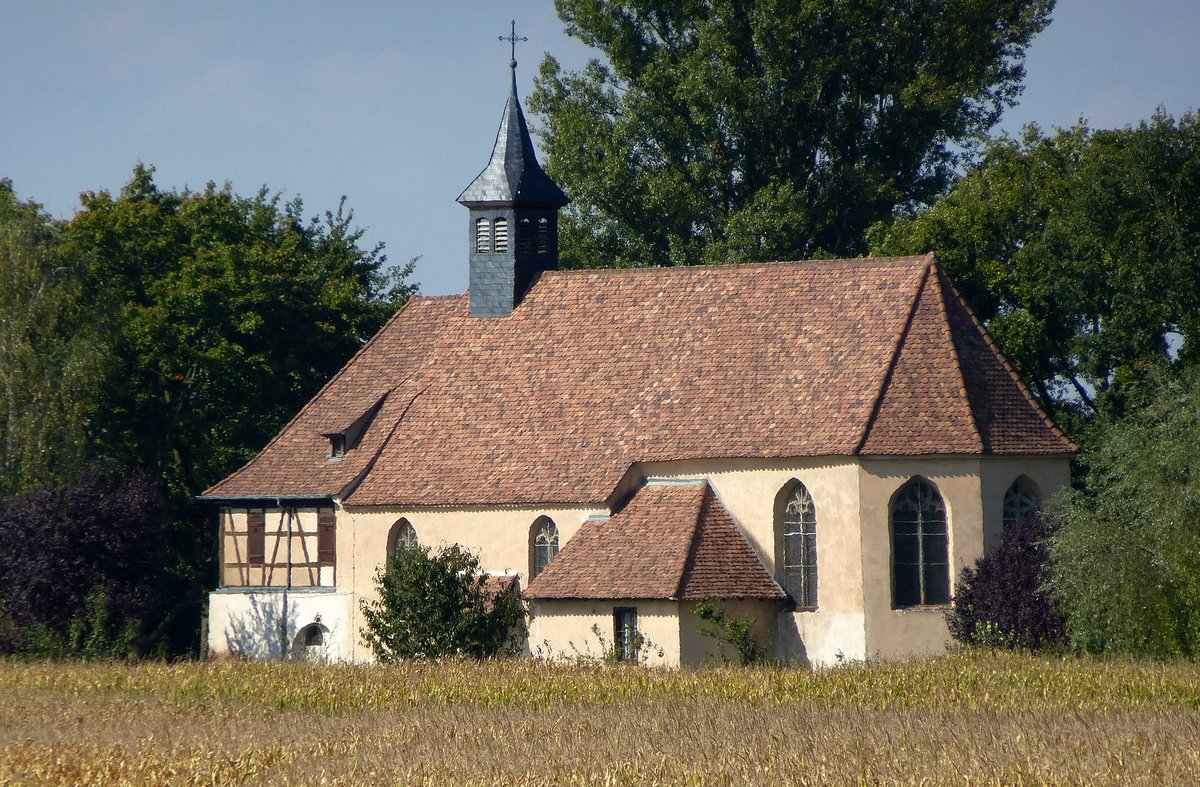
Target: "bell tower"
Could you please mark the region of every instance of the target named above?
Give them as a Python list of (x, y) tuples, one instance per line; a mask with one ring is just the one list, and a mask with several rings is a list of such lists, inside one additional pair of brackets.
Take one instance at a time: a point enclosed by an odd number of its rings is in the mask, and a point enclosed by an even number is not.
[(517, 94), (515, 48), (516, 38), (514, 21), (512, 35), (500, 39), (511, 41), (513, 48), (511, 88), (490, 160), (485, 168), (456, 200), (469, 209), (468, 239), (470, 246), (469, 298), (471, 317), (503, 317), (511, 314), (536, 276), (541, 272), (558, 268), (558, 210), (570, 201), (539, 165)]

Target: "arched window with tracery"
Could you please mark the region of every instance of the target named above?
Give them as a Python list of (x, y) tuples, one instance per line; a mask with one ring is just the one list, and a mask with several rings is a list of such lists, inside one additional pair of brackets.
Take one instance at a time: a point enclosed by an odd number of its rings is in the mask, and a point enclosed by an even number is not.
[(800, 609), (815, 609), (817, 605), (818, 574), (817, 566), (815, 505), (807, 488), (797, 480), (785, 487), (782, 493), (783, 498), (778, 508), (777, 526), (781, 534), (781, 546), (779, 558), (781, 567), (779, 574), (784, 589)]
[(949, 544), (947, 514), (943, 499), (933, 484), (922, 479), (914, 479), (899, 490), (893, 499), (891, 509), (893, 588), (893, 607), (946, 604), (950, 599)]
[(387, 556), (390, 558), (402, 549), (411, 549), (420, 546), (415, 530), (410, 522), (405, 518), (401, 518), (394, 523), (389, 534), (387, 546)]
[(530, 577), (531, 581), (546, 568), (559, 551), (559, 534), (556, 524), (548, 517), (541, 517), (534, 522), (531, 531), (531, 560)]
[(1036, 515), (1040, 509), (1040, 496), (1036, 487), (1031, 480), (1024, 476), (1019, 476), (1006, 491), (1003, 503), (1003, 527), (1006, 532), (1015, 528), (1028, 519)]
[(481, 217), (476, 220), (476, 226), (475, 249), (476, 253), (490, 253), (492, 249), (491, 223), (489, 219), (485, 217)]

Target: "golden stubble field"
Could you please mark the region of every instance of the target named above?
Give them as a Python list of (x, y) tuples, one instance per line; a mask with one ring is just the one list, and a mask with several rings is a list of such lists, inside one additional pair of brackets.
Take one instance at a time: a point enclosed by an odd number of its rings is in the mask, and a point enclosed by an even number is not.
[(971, 653), (917, 662), (860, 664), (824, 670), (727, 668), (678, 672), (596, 666), (558, 666), (526, 661), (358, 666), (279, 663), (103, 664), (0, 662), (0, 784), (705, 784), (1190, 784), (1200, 782), (1200, 664), (1132, 662)]

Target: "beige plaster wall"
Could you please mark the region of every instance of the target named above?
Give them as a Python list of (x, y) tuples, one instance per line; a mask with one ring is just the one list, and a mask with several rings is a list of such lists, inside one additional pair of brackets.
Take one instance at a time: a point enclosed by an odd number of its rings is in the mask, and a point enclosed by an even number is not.
[(867, 457), (863, 459), (860, 472), (864, 573), (868, 580), (865, 584), (866, 640), (867, 657), (889, 658), (942, 653), (949, 639), (944, 614), (946, 607), (940, 605), (902, 609), (892, 609), (892, 590), (890, 508), (894, 494), (912, 478), (920, 476), (931, 482), (938, 490), (946, 504), (949, 534), (951, 589), (962, 568), (973, 563), (983, 551), (983, 512), (980, 496), (980, 457), (950, 458), (926, 457), (890, 458)]
[[(385, 564), (388, 536), (393, 526), (401, 517), (409, 521), (422, 545), (436, 547), (458, 543), (479, 555), (482, 569), (492, 575), (520, 575), (523, 587), (527, 583), (530, 567), (529, 533), (534, 522), (542, 516), (549, 516), (558, 527), (560, 550), (591, 514), (608, 514), (604, 509), (551, 507), (546, 508), (464, 509), (459, 510), (437, 509), (420, 510), (376, 509), (348, 506), (337, 510), (337, 520), (339, 588), (353, 593), (356, 599), (351, 612), (352, 631), (358, 632), (363, 623), (357, 599), (376, 599), (374, 579), (376, 571)], [(370, 659), (370, 652), (355, 633), (353, 651), (356, 659)]]
[(862, 543), (867, 657), (891, 658), (942, 653), (950, 639), (944, 617), (945, 605), (892, 609), (890, 507), (894, 494), (913, 477), (922, 476), (936, 486), (947, 506), (951, 564), (951, 593), (963, 568), (973, 564), (984, 552), (986, 532), (990, 543), (996, 539), (1001, 528), (1003, 493), (1018, 475), (1025, 474), (1037, 484), (1044, 497), (1069, 481), (1069, 459), (1062, 457), (913, 457), (903, 458), (869, 457), (863, 458), (860, 473)]
[[(685, 602), (679, 605), (680, 612), (679, 631), (680, 647), (679, 664), (694, 667), (727, 663), (738, 663), (739, 655), (736, 649), (731, 645), (699, 633), (698, 627), (702, 622), (694, 613), (696, 602)], [(726, 612), (732, 616), (743, 619), (750, 617), (755, 619), (754, 633), (759, 643), (768, 646), (772, 645), (778, 602), (742, 599), (725, 601)]]
[(1044, 503), (1058, 490), (1068, 487), (1070, 483), (1070, 459), (1066, 457), (989, 457), (981, 462), (982, 476), (982, 493), (984, 512), (984, 532), (985, 549), (990, 550), (999, 544), (1003, 530), (1003, 502), (1006, 492), (1016, 479), (1022, 475), (1032, 481)]
[(572, 659), (577, 657), (602, 658), (603, 653), (599, 638), (592, 628), (597, 626), (606, 647), (611, 647), (614, 640), (613, 611), (615, 607), (633, 607), (637, 609), (637, 628), (646, 639), (642, 662), (649, 666), (676, 667), (680, 665), (680, 612), (678, 603), (666, 600), (538, 600), (531, 603), (529, 626), (532, 651), (535, 656), (553, 659)]
[(707, 479), (773, 577), (779, 548), (775, 523), (775, 503), (781, 491), (795, 478), (804, 484), (813, 498), (817, 524), (818, 608), (814, 611), (785, 611), (777, 615), (771, 632), (773, 653), (779, 660), (827, 665), (843, 658), (863, 658), (866, 654), (864, 619), (863, 568), (859, 519), (860, 479), (857, 459), (820, 458), (763, 460), (719, 460), (647, 463), (641, 468), (648, 477)]

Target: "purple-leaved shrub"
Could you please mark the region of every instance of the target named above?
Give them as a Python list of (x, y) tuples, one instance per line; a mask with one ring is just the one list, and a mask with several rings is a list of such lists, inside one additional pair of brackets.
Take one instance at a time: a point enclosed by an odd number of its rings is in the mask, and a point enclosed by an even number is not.
[(1049, 542), (1055, 528), (1046, 517), (1032, 516), (1006, 532), (999, 547), (980, 558), (974, 566), (963, 569), (947, 618), (951, 634), (955, 640), (967, 644), (1006, 648), (1041, 649), (1066, 647), (1067, 641), (1063, 615), (1046, 586), (1048, 576)]

